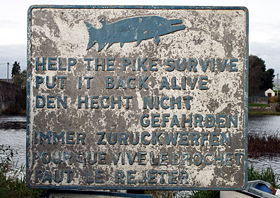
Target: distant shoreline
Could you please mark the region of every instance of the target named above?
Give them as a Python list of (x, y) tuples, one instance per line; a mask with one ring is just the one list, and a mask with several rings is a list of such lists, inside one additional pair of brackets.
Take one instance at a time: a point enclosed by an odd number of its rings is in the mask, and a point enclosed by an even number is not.
[(250, 116), (262, 116), (271, 115), (280, 116), (280, 112), (276, 112), (264, 111), (249, 111), (248, 114)]

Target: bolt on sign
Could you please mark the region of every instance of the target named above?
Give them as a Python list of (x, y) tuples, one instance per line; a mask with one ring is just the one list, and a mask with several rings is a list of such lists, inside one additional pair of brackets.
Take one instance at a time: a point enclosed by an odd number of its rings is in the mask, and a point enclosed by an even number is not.
[(195, 189), (241, 189), (246, 182), (247, 92), (248, 54), (248, 10), (243, 7), (196, 7), (162, 6), (54, 6), (31, 6), (28, 15), (28, 97), (27, 164), (27, 181), (31, 187), (66, 189), (168, 189), (172, 190)]

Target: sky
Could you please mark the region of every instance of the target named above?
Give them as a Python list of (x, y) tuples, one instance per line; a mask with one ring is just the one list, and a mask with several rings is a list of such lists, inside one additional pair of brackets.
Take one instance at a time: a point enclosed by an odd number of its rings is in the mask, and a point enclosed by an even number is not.
[(26, 68), (26, 54), (27, 32), (27, 11), (30, 5), (35, 5), (52, 4), (56, 5), (60, 4), (69, 5), (171, 5), (194, 6), (244, 6), (248, 8), (249, 12), (249, 53), (260, 57), (265, 61), (267, 69), (271, 68), (275, 70), (275, 74), (280, 73), (280, 16), (279, 12), (280, 2), (279, 0), (268, 0), (264, 1), (250, 0), (180, 0), (173, 1), (169, 0), (93, 0), (13, 0), (1, 1), (0, 12), (0, 78), (7, 78), (7, 62), (10, 62), (10, 73), (13, 62), (19, 60), (22, 70)]

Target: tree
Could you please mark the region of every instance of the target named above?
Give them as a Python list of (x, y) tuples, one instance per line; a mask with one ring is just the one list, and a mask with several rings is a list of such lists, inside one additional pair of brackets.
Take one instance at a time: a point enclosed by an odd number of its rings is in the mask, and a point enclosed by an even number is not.
[(274, 69), (268, 69), (265, 73), (265, 75), (263, 77), (263, 84), (261, 88), (265, 90), (270, 89), (268, 88), (273, 88), (273, 80), (275, 76), (274, 73)]
[(249, 96), (255, 96), (260, 95), (260, 88), (262, 84), (262, 76), (264, 75), (265, 69), (265, 61), (260, 58), (256, 56), (251, 56), (253, 55), (249, 56)]
[(12, 77), (16, 76), (14, 75), (19, 75), (20, 73), (20, 69), (21, 71), (20, 67), (19, 62), (15, 61), (12, 68)]
[(27, 72), (28, 71), (24, 70), (22, 72), (13, 76), (13, 80), (14, 84), (20, 85), (22, 87), (26, 86), (25, 85), (26, 80), (27, 76)]
[(251, 55), (249, 57), (249, 96), (260, 96), (264, 95), (264, 91), (268, 89), (273, 87), (274, 70), (272, 69), (270, 69), (266, 70), (266, 68), (265, 61), (257, 56)]

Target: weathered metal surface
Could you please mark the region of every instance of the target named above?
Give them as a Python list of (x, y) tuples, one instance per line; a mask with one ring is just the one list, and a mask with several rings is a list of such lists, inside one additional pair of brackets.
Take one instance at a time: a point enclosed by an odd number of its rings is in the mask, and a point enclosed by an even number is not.
[(27, 180), (29, 185), (43, 188), (98, 189), (237, 189), (242, 187), (246, 181), (246, 141), (247, 59), (248, 51), (247, 28), (248, 24), (246, 8), (232, 7), (140, 7), (77, 6), (34, 6), (29, 9), (28, 26), (28, 122), (27, 145)]

